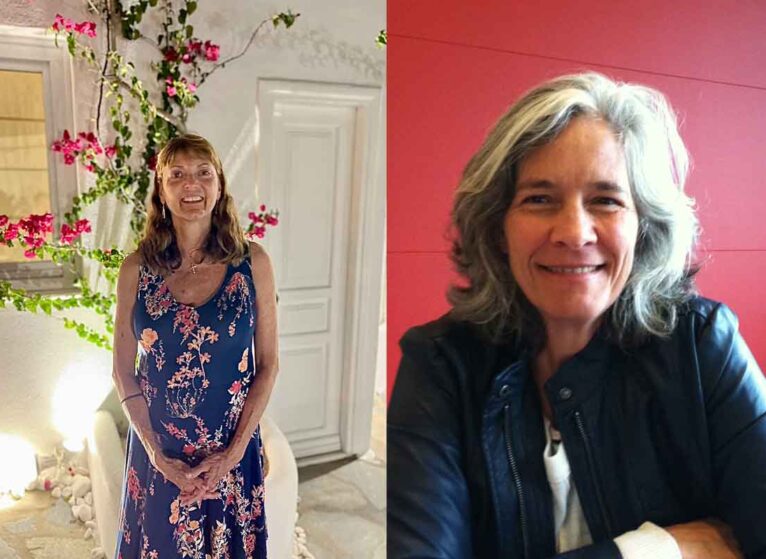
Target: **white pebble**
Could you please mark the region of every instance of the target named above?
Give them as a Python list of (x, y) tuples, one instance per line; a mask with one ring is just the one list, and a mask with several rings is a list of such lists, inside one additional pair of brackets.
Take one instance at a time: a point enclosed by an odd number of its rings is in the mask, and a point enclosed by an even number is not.
[(89, 528), (85, 530), (84, 539), (89, 539), (93, 538), (93, 530)]
[(53, 497), (57, 499), (61, 497), (62, 495), (62, 490), (60, 487), (56, 487), (52, 490), (51, 494)]
[(92, 509), (88, 504), (84, 504), (80, 506), (77, 516), (81, 521), (85, 522), (93, 519)]
[(72, 488), (69, 486), (65, 486), (62, 490), (61, 494), (66, 498), (70, 497), (72, 494)]
[(91, 483), (90, 479), (84, 476), (77, 474), (79, 475), (75, 475), (72, 484), (72, 494), (76, 497), (84, 497), (91, 489)]

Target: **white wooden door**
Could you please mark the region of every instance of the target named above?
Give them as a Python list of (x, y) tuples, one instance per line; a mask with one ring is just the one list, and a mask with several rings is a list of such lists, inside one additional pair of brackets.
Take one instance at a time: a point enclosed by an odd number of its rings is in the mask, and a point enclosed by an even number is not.
[[(322, 84), (264, 81), (259, 86), (259, 199), (280, 210), (280, 226), (269, 235), (267, 246), (274, 263), (279, 296), (280, 372), (268, 411), (285, 434), (298, 458), (354, 453), (364, 449), (354, 447), (348, 426), (349, 418), (369, 430), (369, 419), (354, 413), (355, 404), (367, 397), (348, 390), (355, 384), (369, 385), (366, 378), (359, 378), (353, 357), (358, 351), (354, 317), (360, 310), (355, 296), (360, 286), (359, 262), (355, 255), (364, 236), (359, 226), (364, 191), (375, 186), (363, 167), (376, 164), (368, 155), (371, 135), (368, 104), (360, 106), (358, 88)], [(374, 375), (374, 360), (364, 376)]]

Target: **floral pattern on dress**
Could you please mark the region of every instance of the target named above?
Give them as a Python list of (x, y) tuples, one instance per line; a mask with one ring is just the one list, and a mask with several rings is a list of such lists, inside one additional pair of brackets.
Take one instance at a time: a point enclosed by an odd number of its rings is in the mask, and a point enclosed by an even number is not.
[[(148, 405), (151, 422), (163, 454), (193, 466), (212, 454), (225, 450), (239, 423), (255, 373), (252, 350), (255, 331), (254, 288), (249, 259), (237, 265), (230, 264), (219, 288), (205, 304), (196, 307), (180, 303), (174, 298), (163, 277), (141, 266), (133, 324), (137, 340), (137, 380)], [(266, 533), (263, 503), (263, 449), (258, 429), (253, 433), (240, 463), (218, 483), (218, 498), (189, 505), (180, 505), (180, 490), (153, 467), (135, 431), (131, 429), (128, 439), (128, 454), (116, 557), (156, 559), (262, 559), (266, 557)]]
[(155, 320), (161, 318), (173, 305), (174, 299), (167, 285), (161, 275), (157, 274), (152, 274), (145, 266), (141, 266), (139, 273), (138, 295), (144, 294), (145, 308), (150, 317)]
[[(242, 314), (252, 307), (252, 298), (246, 277), (241, 273), (235, 273), (224, 289), (223, 296), (218, 299), (217, 304), (219, 310), (218, 319), (223, 320), (224, 314), (232, 307), (235, 311), (233, 317), (228, 327), (228, 332), (230, 337), (235, 335), (237, 322)], [(252, 327), (254, 319), (252, 313), (249, 317), (249, 326)]]

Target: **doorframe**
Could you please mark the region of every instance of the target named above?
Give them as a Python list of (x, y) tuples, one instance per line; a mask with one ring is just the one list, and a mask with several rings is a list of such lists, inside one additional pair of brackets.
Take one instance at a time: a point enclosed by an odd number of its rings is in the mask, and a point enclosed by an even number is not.
[(261, 139), (273, 137), (270, 120), (260, 117), (273, 114), (273, 106), (276, 100), (305, 100), (314, 103), (353, 108), (356, 112), (352, 170), (349, 231), (350, 235), (347, 258), (346, 309), (344, 327), (340, 399), (340, 424), (341, 454), (359, 455), (369, 450), (374, 396), (381, 297), (385, 283), (381, 281), (385, 235), (385, 125), (382, 87), (292, 80), (262, 78), (258, 80), (257, 107), (259, 111), (256, 143), (257, 189), (264, 194), (271, 192), (270, 168), (261, 158), (270, 150), (261, 144)]

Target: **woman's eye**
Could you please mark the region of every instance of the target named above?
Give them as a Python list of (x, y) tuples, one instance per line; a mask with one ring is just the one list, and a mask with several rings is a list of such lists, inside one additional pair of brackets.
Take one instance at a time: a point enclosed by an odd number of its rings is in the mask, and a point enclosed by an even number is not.
[(183, 173), (179, 171), (175, 171), (171, 173), (171, 176), (174, 178), (181, 178), (183, 175)]
[(621, 200), (615, 198), (607, 197), (599, 197), (594, 199), (594, 203), (601, 205), (610, 206), (615, 206), (620, 207), (623, 205)]
[(210, 176), (211, 172), (209, 169), (205, 169), (200, 172), (201, 176), (206, 176), (204, 177)]
[(550, 202), (551, 200), (550, 196), (546, 195), (531, 195), (526, 197), (522, 200), (522, 204), (530, 204), (535, 205), (546, 204)]

